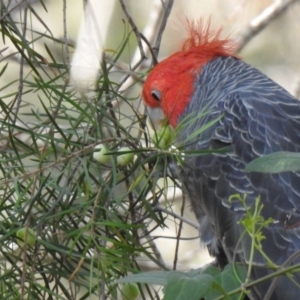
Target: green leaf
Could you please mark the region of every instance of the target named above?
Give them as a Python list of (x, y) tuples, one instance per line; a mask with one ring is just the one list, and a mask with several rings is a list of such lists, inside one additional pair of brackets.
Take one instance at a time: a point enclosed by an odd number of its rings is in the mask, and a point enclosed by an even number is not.
[(226, 297), (231, 300), (238, 299), (241, 293), (237, 293), (229, 296), (228, 293), (240, 287), (242, 283), (244, 283), (246, 279), (246, 272), (244, 267), (231, 263), (226, 266), (222, 272), (214, 277), (214, 284), (212, 285), (213, 289), (208, 292), (205, 296), (205, 300), (210, 300), (222, 295)]
[(212, 266), (210, 266), (206, 269), (205, 269), (204, 273), (210, 275), (214, 277), (220, 274), (221, 273), (221, 269), (218, 267)]
[(276, 173), (290, 171), (300, 171), (300, 153), (297, 153), (285, 151), (277, 152), (257, 158), (251, 162), (246, 166), (245, 171), (250, 172), (272, 173)]
[(167, 284), (165, 288), (165, 293), (164, 300), (198, 300), (202, 298), (207, 292), (210, 289), (213, 282), (213, 277), (209, 275), (205, 274), (201, 274), (191, 277), (186, 274), (177, 272), (171, 272), (167, 277)]
[[(120, 283), (139, 283), (152, 284), (161, 285), (165, 286), (167, 283), (167, 277), (170, 273), (170, 271), (154, 271), (152, 272), (147, 272), (135, 274), (132, 274), (125, 277), (119, 279), (114, 282), (113, 284)], [(171, 272), (174, 273), (178, 273), (176, 272)], [(180, 273), (182, 272), (177, 272)]]

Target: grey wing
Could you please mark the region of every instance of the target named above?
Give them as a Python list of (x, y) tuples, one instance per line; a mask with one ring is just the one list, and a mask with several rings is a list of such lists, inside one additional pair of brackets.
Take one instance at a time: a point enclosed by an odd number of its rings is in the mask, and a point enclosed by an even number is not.
[[(272, 217), (275, 222), (262, 231), (266, 238), (263, 242), (263, 250), (275, 264), (282, 265), (289, 257), (300, 249), (300, 172), (285, 172), (276, 174), (248, 173), (244, 172), (245, 165), (255, 158), (278, 151), (285, 151), (300, 152), (300, 103), (284, 91), (276, 89), (276, 85), (272, 91), (265, 90), (258, 93), (243, 91), (232, 96), (222, 103), (223, 107), (224, 117), (212, 136), (212, 141), (214, 140), (230, 143), (232, 151), (225, 157), (220, 157), (216, 160), (221, 172), (216, 187), (216, 195), (223, 204), (238, 214), (240, 208), (238, 204), (229, 203), (228, 198), (233, 191), (247, 194), (248, 205), (252, 203), (258, 195), (263, 205), (262, 215), (266, 218)], [(288, 278), (282, 278), (276, 290), (277, 299), (297, 299), (299, 290)], [(241, 250), (243, 258), (247, 261), (250, 254), (251, 240), (249, 237), (242, 240)], [(257, 252), (254, 258), (254, 262), (260, 264), (266, 263), (261, 255)], [(253, 270), (256, 278), (268, 274), (258, 268)], [(262, 286), (259, 293), (263, 295), (269, 285)], [(295, 275), (294, 279), (299, 283), (300, 275)], [(299, 258), (291, 263), (300, 263)], [(228, 186), (225, 192), (223, 186)], [(230, 234), (237, 231), (233, 229)], [(217, 225), (223, 227), (223, 223)]]
[[(216, 247), (211, 253), (217, 256), (224, 250), (229, 261), (235, 252), (240, 261), (249, 261), (251, 239), (245, 236), (240, 243), (243, 228), (238, 223), (245, 213), (240, 201), (229, 201), (229, 197), (234, 194), (246, 195), (247, 205), (253, 204), (258, 195), (264, 207), (262, 213), (264, 218), (271, 217), (276, 221), (262, 231), (266, 238), (262, 243), (264, 250), (273, 262), (280, 265), (300, 249), (300, 174), (296, 172), (287, 172), (275, 174), (249, 173), (244, 172), (246, 164), (258, 157), (278, 151), (300, 152), (300, 103), (282, 88), (255, 69), (239, 60), (221, 57), (206, 65), (196, 81), (194, 95), (181, 119), (197, 115), (205, 109), (209, 112), (182, 130), (178, 139), (189, 150), (226, 148), (227, 152), (187, 158), (181, 172), (181, 181), (190, 198), (191, 204), (200, 223), (205, 214), (204, 242)], [(298, 299), (299, 289), (285, 277), (280, 282), (276, 294), (272, 299)], [(219, 121), (186, 144), (184, 141), (202, 126), (219, 117)], [(261, 268), (254, 268), (254, 279), (268, 274), (269, 270)], [(267, 291), (269, 282), (260, 286), (258, 300)], [(256, 252), (254, 262), (262, 265), (266, 263), (263, 257)], [(295, 280), (300, 284), (300, 275), (295, 275)], [(300, 262), (299, 258), (292, 263)]]
[[(203, 232), (204, 242), (211, 244), (213, 254), (217, 256), (224, 250), (229, 261), (235, 251), (240, 260), (245, 261), (249, 260), (251, 245), (251, 237), (245, 237), (239, 245), (239, 239), (244, 229), (236, 224), (244, 215), (243, 207), (239, 201), (230, 202), (229, 197), (234, 194), (247, 195), (247, 205), (253, 204), (255, 198), (259, 196), (264, 206), (262, 214), (265, 218), (272, 218), (276, 221), (262, 232), (267, 237), (263, 242), (263, 249), (274, 263), (280, 265), (300, 249), (300, 174), (296, 172), (287, 172), (276, 174), (248, 173), (244, 171), (245, 165), (257, 157), (278, 151), (287, 151), (300, 152), (300, 103), (280, 88), (279, 91), (269, 94), (265, 92), (259, 94), (245, 91), (228, 96), (226, 100), (218, 103), (217, 111), (224, 116), (216, 125), (208, 129), (205, 139), (200, 140), (204, 147), (217, 148), (227, 147), (230, 151), (191, 158), (186, 160), (186, 165), (182, 172), (182, 181), (190, 197), (192, 206), (200, 222), (205, 213)], [(297, 299), (298, 289), (292, 282), (285, 278), (279, 282), (279, 286), (273, 299), (284, 299), (287, 295), (287, 288), (289, 293), (289, 299)], [(254, 257), (254, 263), (262, 265), (266, 264), (266, 260), (257, 252)], [(255, 278), (267, 275), (269, 271), (258, 268), (253, 273)], [(269, 283), (262, 284), (257, 292), (259, 298), (267, 291)], [(295, 276), (296, 281), (300, 284), (300, 278)], [(300, 262), (299, 258), (292, 263)], [(191, 149), (199, 147), (195, 144)]]
[(286, 172), (275, 174), (251, 173), (245, 173), (244, 169), (247, 163), (258, 157), (279, 151), (283, 151), (300, 152), (300, 102), (281, 90), (276, 93), (276, 89), (275, 92), (269, 94), (265, 92), (259, 93), (248, 92), (238, 93), (230, 97), (222, 103), (225, 114), (220, 124), (216, 127), (211, 139), (230, 142), (232, 148), (232, 152), (229, 156), (227, 162), (234, 170), (227, 171), (226, 178), (230, 185), (236, 185), (237, 190), (251, 191), (255, 195), (260, 195), (263, 201), (270, 204), (277, 212), (273, 211), (273, 218), (285, 223), (287, 227), (293, 227), (292, 220), (287, 220), (291, 214), (296, 215), (300, 213), (300, 172)]

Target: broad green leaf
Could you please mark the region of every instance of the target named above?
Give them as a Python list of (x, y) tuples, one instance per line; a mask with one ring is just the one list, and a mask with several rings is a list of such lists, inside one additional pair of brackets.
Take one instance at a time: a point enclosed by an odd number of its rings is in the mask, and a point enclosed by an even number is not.
[[(152, 272), (147, 272), (135, 274), (132, 274), (125, 277), (119, 279), (114, 282), (114, 284), (119, 283), (141, 283), (150, 284), (163, 285), (163, 286), (167, 284), (167, 277), (170, 273), (170, 271), (154, 271)], [(180, 273), (184, 274), (185, 273), (179, 272), (171, 272), (174, 273)]]
[(210, 275), (214, 277), (221, 273), (221, 269), (218, 267), (213, 266), (209, 266), (208, 268), (204, 270), (204, 273)]
[(300, 153), (297, 153), (285, 151), (277, 152), (257, 158), (251, 162), (246, 166), (245, 171), (250, 172), (272, 173), (276, 173), (290, 171), (300, 171)]
[(167, 284), (165, 288), (165, 293), (164, 300), (198, 300), (202, 298), (207, 292), (210, 289), (213, 282), (213, 277), (209, 275), (205, 274), (200, 274), (193, 277), (188, 276), (187, 274), (183, 274), (171, 272), (167, 278)]
[(214, 283), (211, 288), (214, 288), (205, 295), (205, 300), (211, 300), (217, 297), (222, 295), (226, 297), (231, 300), (239, 299), (240, 293), (235, 293), (237, 294), (228, 296), (228, 293), (234, 290), (239, 288), (244, 281), (245, 283), (246, 277), (246, 273), (245, 269), (241, 266), (234, 264), (228, 264), (221, 273), (216, 275), (214, 278)]

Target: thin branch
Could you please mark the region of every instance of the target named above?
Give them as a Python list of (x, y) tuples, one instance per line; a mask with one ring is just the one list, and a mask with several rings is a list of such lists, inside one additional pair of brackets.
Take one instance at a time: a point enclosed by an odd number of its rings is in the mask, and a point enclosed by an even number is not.
[(141, 33), (141, 37), (146, 45), (147, 45), (150, 53), (152, 57), (152, 65), (156, 65), (158, 62), (156, 54), (154, 52), (153, 48), (152, 48), (150, 43), (148, 39), (142, 34)]
[(63, 0), (63, 27), (64, 37), (63, 37), (65, 48), (65, 56), (68, 69), (70, 69), (70, 62), (68, 42), (67, 25), (67, 5), (66, 0)]
[(156, 40), (155, 45), (153, 49), (154, 54), (156, 58), (157, 58), (159, 51), (163, 33), (164, 33), (167, 22), (168, 19), (171, 12), (174, 1), (175, 0), (168, 0), (164, 8), (164, 12), (160, 26), (158, 31)]
[(136, 37), (138, 45), (139, 51), (140, 54), (142, 59), (146, 58), (146, 57), (142, 43), (142, 42), (141, 38), (140, 33), (130, 14), (129, 13), (125, 4), (123, 0), (119, 0), (123, 11), (132, 29)]
[[(260, 278), (252, 281), (248, 283), (243, 285), (240, 287), (228, 292), (228, 296), (234, 295), (238, 293), (243, 292), (246, 290), (248, 290), (253, 287), (267, 280), (280, 276), (285, 275), (289, 272), (295, 272), (295, 270), (299, 270), (300, 266), (300, 264), (298, 264), (282, 269), (280, 268), (279, 270)], [(218, 296), (215, 300), (223, 300), (224, 298), (223, 294), (222, 296)], [(298, 250), (297, 252), (292, 255), (294, 256), (299, 255), (300, 250), (299, 252)], [(260, 265), (258, 265), (254, 267), (263, 267)]]
[[(142, 33), (138, 30), (125, 5), (123, 0), (119, 0), (123, 10), (137, 38), (138, 48), (135, 52), (132, 59), (131, 65), (132, 65), (131, 69), (137, 71), (141, 68), (143, 62), (149, 53), (151, 54), (152, 58), (152, 65), (155, 65), (157, 62), (157, 56), (159, 49), (162, 35), (173, 4), (173, 0), (169, 0), (165, 6), (161, 5), (161, 0), (155, 0), (147, 24), (144, 28)], [(120, 85), (121, 87), (120, 91), (125, 91), (133, 82), (134, 78), (132, 78), (127, 74), (122, 81)], [(151, 46), (156, 39), (155, 46), (157, 48), (157, 52), (154, 52)], [(143, 43), (145, 43), (148, 48), (144, 49)]]
[(43, 20), (33, 8), (32, 5), (29, 5), (28, 8), (30, 11), (37, 19), (45, 28), (50, 34), (52, 37), (53, 35), (53, 34), (49, 27), (47, 25)]
[(267, 25), (278, 17), (287, 10), (290, 6), (299, 0), (275, 0), (272, 5), (266, 8), (263, 12), (250, 22), (249, 26), (240, 33), (237, 39), (237, 47), (236, 51), (239, 52), (244, 48), (246, 44), (260, 32), (265, 29)]
[[(179, 225), (179, 227), (177, 235), (177, 239), (176, 243), (175, 254), (173, 264), (173, 270), (176, 270), (178, 258), (179, 247), (180, 239), (183, 225), (183, 221), (181, 218)], [(181, 217), (183, 217), (185, 205), (186, 203), (186, 198), (184, 194), (183, 195), (182, 199), (181, 212)]]
[(154, 212), (163, 212), (186, 223), (191, 226), (198, 230), (200, 229), (198, 224), (196, 224), (188, 219), (173, 212), (169, 210), (165, 209), (159, 205), (156, 205), (153, 209)]
[[(4, 14), (1, 16), (0, 21), (1, 22), (3, 20), (10, 14), (18, 7), (25, 3), (26, 2), (28, 1), (26, 0), (24, 0), (18, 3)], [(4, 5), (3, 2), (4, 1), (1, 1), (1, 5)]]
[[(271, 297), (275, 289), (278, 284), (278, 282), (280, 278), (279, 276), (276, 276), (272, 281), (267, 292), (264, 297), (263, 300), (269, 300)], [(294, 260), (300, 257), (300, 250), (294, 253), (281, 265), (279, 270), (284, 270), (293, 263)]]
[(146, 227), (143, 229), (144, 235), (151, 249), (152, 250), (155, 257), (165, 268), (167, 268), (163, 258), (159, 250), (153, 240), (153, 236), (152, 238), (150, 233), (147, 227)]
[[(82, 149), (81, 149), (70, 154), (54, 162), (49, 164), (44, 167), (38, 169), (31, 172), (29, 172), (20, 176), (18, 176), (18, 180), (23, 179), (34, 176), (43, 172), (44, 171), (49, 170), (60, 164), (78, 156), (91, 152), (95, 147), (96, 145), (110, 142), (115, 140), (114, 138), (111, 138), (103, 140), (101, 142), (97, 142), (90, 144)], [(5, 179), (0, 181), (0, 185), (6, 185), (15, 181), (15, 176), (14, 178), (6, 180)]]
[[(15, 124), (16, 120), (17, 122), (17, 117), (20, 107), (22, 99), (23, 89), (23, 83), (24, 63), (24, 55), (22, 55), (20, 59), (20, 65), (19, 78), (19, 82), (18, 93), (14, 109), (14, 116), (13, 123)], [(25, 44), (26, 39), (27, 23), (28, 7), (26, 6), (24, 10), (24, 16), (23, 27), (22, 38)], [(24, 51), (25, 47), (25, 45), (22, 46), (23, 50), (21, 51)]]

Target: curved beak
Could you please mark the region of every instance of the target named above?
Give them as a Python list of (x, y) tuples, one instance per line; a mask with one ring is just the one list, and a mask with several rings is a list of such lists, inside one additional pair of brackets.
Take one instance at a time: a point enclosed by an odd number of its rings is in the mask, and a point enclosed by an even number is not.
[(150, 123), (153, 128), (156, 128), (162, 125), (165, 121), (165, 117), (161, 108), (158, 107), (156, 108), (147, 107), (147, 115), (148, 113)]

